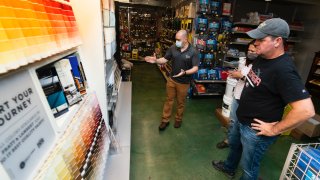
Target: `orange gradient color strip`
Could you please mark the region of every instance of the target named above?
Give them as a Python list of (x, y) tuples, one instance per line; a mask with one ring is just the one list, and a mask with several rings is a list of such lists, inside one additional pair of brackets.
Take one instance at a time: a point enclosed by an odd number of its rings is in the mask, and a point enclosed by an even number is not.
[(0, 3), (0, 74), (19, 67), (42, 59), (52, 55), (77, 46), (81, 44), (79, 32), (71, 6), (50, 0), (2, 0)]

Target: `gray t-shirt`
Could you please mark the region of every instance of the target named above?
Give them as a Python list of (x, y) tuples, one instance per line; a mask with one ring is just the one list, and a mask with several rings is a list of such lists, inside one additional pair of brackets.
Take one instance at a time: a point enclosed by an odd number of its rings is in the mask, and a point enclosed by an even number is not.
[(194, 66), (199, 66), (200, 60), (199, 62), (198, 52), (194, 47), (189, 44), (187, 49), (185, 51), (181, 52), (181, 50), (174, 45), (173, 45), (167, 50), (165, 55), (164, 58), (172, 62), (172, 71), (170, 75), (171, 77), (175, 82), (186, 84), (190, 83), (191, 79), (192, 79), (192, 75), (186, 75), (179, 77), (172, 77), (173, 76), (179, 74), (181, 71), (181, 69), (186, 70), (190, 69)]

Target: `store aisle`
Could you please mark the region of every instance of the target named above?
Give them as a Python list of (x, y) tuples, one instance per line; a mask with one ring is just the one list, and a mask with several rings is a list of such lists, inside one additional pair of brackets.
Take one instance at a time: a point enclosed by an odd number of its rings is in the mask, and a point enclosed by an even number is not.
[[(132, 121), (130, 179), (135, 180), (149, 179), (156, 180), (186, 180), (227, 179), (226, 176), (212, 168), (211, 163), (212, 159), (225, 159), (229, 150), (220, 150), (215, 147), (216, 143), (222, 140), (226, 136), (214, 114), (216, 108), (221, 106), (222, 98), (218, 97), (188, 99), (186, 105), (184, 121), (180, 129), (173, 128), (173, 117), (168, 128), (163, 132), (158, 131), (163, 103), (165, 99), (165, 80), (156, 65), (139, 62), (134, 64), (132, 75), (133, 86), (132, 97)], [(293, 140), (291, 137), (285, 136), (279, 139), (272, 147), (262, 162), (261, 175), (265, 179), (279, 179), (280, 174), (291, 143)], [(238, 178), (241, 173), (237, 173)]]

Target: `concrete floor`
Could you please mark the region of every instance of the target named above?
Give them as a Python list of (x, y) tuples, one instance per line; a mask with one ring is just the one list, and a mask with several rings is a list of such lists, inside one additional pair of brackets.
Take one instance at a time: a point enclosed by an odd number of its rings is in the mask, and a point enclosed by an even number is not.
[[(156, 65), (142, 62), (138, 62), (134, 64), (132, 75), (133, 86), (132, 95), (132, 115), (130, 177), (131, 180), (197, 180), (218, 179), (216, 180), (228, 179), (225, 175), (217, 171), (212, 167), (211, 162), (214, 158), (222, 160), (226, 158), (229, 149), (220, 150), (216, 148), (216, 144), (225, 137), (225, 133), (219, 122), (214, 115), (214, 110), (222, 105), (222, 97), (193, 98), (187, 100), (182, 127), (178, 129), (173, 128), (173, 118), (168, 128), (163, 132), (158, 132), (158, 126), (160, 122), (162, 108), (165, 98), (165, 80)], [(278, 140), (269, 150), (263, 159), (260, 170), (260, 175), (263, 179), (274, 180), (279, 179), (291, 143), (303, 143), (288, 136), (282, 136)], [(239, 169), (236, 176), (237, 180), (241, 175), (241, 170)]]

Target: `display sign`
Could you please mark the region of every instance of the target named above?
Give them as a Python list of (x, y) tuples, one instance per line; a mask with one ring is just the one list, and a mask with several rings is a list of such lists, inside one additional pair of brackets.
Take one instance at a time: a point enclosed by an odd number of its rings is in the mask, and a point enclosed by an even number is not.
[(0, 162), (11, 179), (28, 179), (35, 170), (38, 164), (43, 158), (43, 157), (52, 145), (55, 138), (55, 134), (47, 115), (34, 86), (30, 74), (26, 70), (13, 75), (0, 78), (0, 90), (1, 94), (0, 99)]

